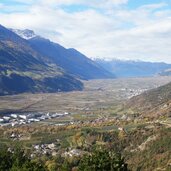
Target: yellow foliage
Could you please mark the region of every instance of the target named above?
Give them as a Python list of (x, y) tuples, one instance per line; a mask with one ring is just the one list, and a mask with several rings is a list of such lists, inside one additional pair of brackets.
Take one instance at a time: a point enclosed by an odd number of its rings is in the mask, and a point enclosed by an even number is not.
[(45, 165), (46, 166), (48, 171), (55, 171), (57, 166), (56, 167), (56, 162), (52, 160), (50, 160), (46, 162)]

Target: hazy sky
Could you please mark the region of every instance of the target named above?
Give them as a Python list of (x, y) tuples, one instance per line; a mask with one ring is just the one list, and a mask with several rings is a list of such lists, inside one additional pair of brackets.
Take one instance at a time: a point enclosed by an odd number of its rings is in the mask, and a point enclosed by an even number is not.
[(171, 0), (0, 0), (0, 23), (7, 27), (23, 29), (25, 28), (32, 29), (38, 34), (50, 39), (61, 44), (66, 47), (72, 47), (77, 49), (90, 57), (130, 59), (135, 59), (153, 61), (160, 61), (171, 62)]

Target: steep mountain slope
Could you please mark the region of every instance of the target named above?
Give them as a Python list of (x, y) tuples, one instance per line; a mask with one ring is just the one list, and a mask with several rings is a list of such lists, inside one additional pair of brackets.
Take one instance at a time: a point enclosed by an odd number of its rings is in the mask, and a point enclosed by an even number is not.
[(74, 49), (67, 49), (56, 43), (54, 43), (46, 39), (39, 37), (35, 37), (29, 40), (29, 41), (32, 47), (39, 52), (45, 56), (49, 57), (53, 62), (57, 64), (68, 72), (82, 79), (90, 79), (109, 78), (114, 78), (114, 74), (112, 74), (104, 69), (94, 62), (81, 53)]
[(114, 74), (113, 74), (106, 70), (95, 62), (88, 58), (86, 56), (74, 49), (67, 49), (62, 46), (47, 39), (43, 38), (39, 36), (35, 36), (34, 32), (33, 31), (23, 30), (13, 30), (14, 32), (20, 36), (21, 36), (29, 41), (33, 49), (34, 49), (48, 58), (44, 59), (52, 62), (50, 63), (54, 63), (73, 75), (78, 77), (82, 79), (90, 79), (109, 78), (115, 78)]
[(50, 66), (48, 60), (45, 64), (44, 58), (46, 58), (33, 49), (25, 39), (23, 39), (11, 31), (0, 25), (0, 95), (13, 94), (27, 92), (49, 92), (64, 91), (77, 90), (81, 90), (83, 86), (81, 82), (77, 80), (73, 77), (64, 72), (61, 68), (56, 65)]
[(170, 117), (171, 107), (171, 83), (168, 84), (163, 86), (146, 92), (138, 96), (136, 96), (131, 99), (125, 104), (125, 108), (127, 109), (131, 109), (135, 112), (137, 112), (142, 114), (145, 116), (156, 117), (160, 116), (169, 115)]
[(161, 63), (163, 62), (159, 63), (146, 62), (140, 61), (132, 61), (126, 60), (128, 61), (116, 60), (107, 61), (105, 60), (95, 59), (96, 62), (103, 67), (109, 71), (113, 73), (118, 77), (144, 77), (157, 75), (157, 74), (166, 69), (167, 69), (171, 68), (171, 64)]

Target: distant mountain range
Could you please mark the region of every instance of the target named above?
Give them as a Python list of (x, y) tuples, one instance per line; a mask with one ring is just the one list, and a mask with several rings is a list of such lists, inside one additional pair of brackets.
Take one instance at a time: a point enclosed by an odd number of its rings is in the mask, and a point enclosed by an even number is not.
[(4, 27), (0, 24), (0, 95), (17, 94), (17, 93), (32, 92), (32, 93), (39, 92), (53, 92), (64, 91), (81, 90), (83, 89), (83, 85), (80, 80), (81, 79), (109, 78), (113, 77), (113, 75), (94, 62), (89, 59), (78, 51), (72, 49), (68, 49), (68, 50), (63, 47), (48, 40), (35, 35), (33, 31), (29, 30), (11, 30)]
[(110, 72), (114, 73), (116, 76), (117, 77), (146, 77), (153, 76), (157, 75), (167, 69), (169, 69), (171, 68), (171, 64), (169, 64), (161, 62), (148, 62), (140, 61), (122, 60), (110, 60), (112, 61), (100, 59), (96, 59), (93, 61), (95, 61), (100, 65)]
[(167, 69), (159, 73), (160, 76), (171, 76), (171, 68), (169, 69)]
[(161, 63), (157, 63), (138, 61), (131, 61), (113, 60), (109, 61), (97, 59), (93, 61), (75, 49), (71, 48), (67, 49), (59, 44), (37, 35), (31, 30), (8, 29), (1, 25), (0, 26), (0, 95), (17, 94), (17, 93), (32, 92), (32, 93), (39, 92), (57, 92), (62, 91), (83, 90), (83, 85), (81, 80), (97, 79), (101, 79), (121, 77), (142, 77), (158, 75), (171, 75), (171, 64)]

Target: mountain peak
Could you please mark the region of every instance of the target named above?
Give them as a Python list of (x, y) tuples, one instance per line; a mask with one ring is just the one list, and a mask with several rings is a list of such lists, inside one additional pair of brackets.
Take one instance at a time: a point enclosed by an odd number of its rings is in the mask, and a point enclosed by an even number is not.
[(18, 29), (9, 29), (21, 37), (27, 40), (31, 39), (37, 36), (34, 32), (33, 30), (26, 29), (22, 30)]

